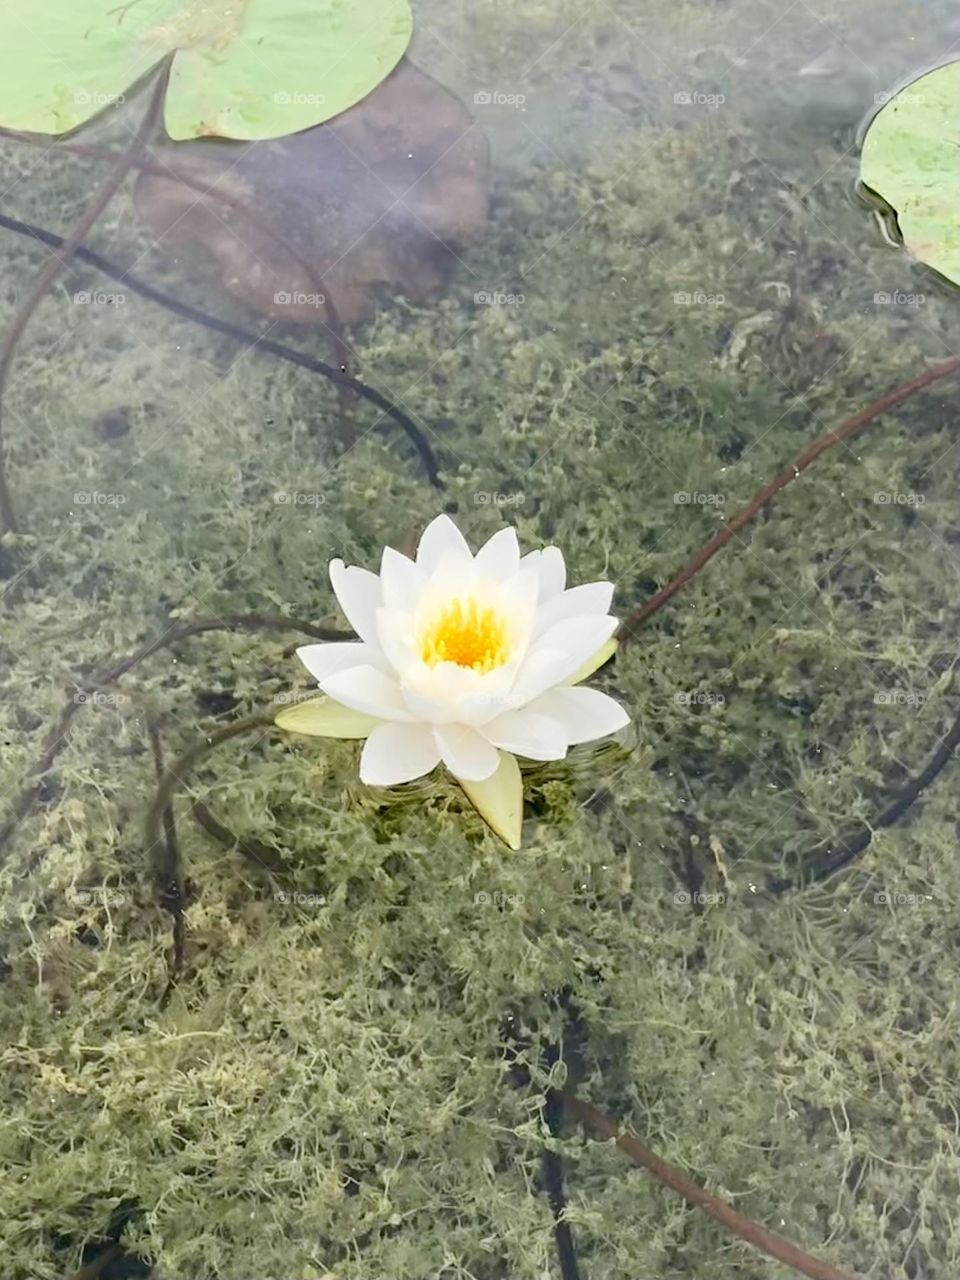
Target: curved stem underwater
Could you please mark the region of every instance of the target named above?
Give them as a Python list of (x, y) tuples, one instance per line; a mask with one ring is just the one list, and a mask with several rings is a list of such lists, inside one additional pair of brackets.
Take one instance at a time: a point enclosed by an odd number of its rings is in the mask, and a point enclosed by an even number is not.
[(127, 148), (120, 154), (103, 184), (96, 190), (70, 234), (62, 241), (59, 252), (51, 254), (30, 291), (17, 307), (0, 345), (0, 523), (4, 532), (17, 532), (16, 514), (6, 476), (5, 451), (2, 428), (2, 412), (7, 380), (19, 340), (40, 303), (115, 195), (129, 171), (146, 147), (160, 117), (171, 63), (167, 58), (158, 73), (147, 110), (140, 125)]
[(700, 549), (688, 562), (681, 571), (626, 619), (621, 630), (621, 644), (625, 645), (635, 640), (639, 628), (683, 587), (693, 580), (717, 553), (785, 488), (802, 474), (821, 454), (852, 437), (861, 429), (920, 390), (960, 370), (960, 356), (954, 356), (933, 366), (907, 383), (902, 384), (847, 419), (835, 428), (827, 430), (810, 443), (783, 471), (766, 485), (712, 537)]
[(812, 1280), (857, 1280), (852, 1274), (814, 1257), (784, 1238), (749, 1219), (687, 1178), (682, 1172), (658, 1156), (622, 1127), (617, 1121), (565, 1088), (559, 1093), (569, 1112), (598, 1137), (614, 1141), (630, 1158), (684, 1198), (690, 1204), (703, 1210), (728, 1230), (777, 1261)]

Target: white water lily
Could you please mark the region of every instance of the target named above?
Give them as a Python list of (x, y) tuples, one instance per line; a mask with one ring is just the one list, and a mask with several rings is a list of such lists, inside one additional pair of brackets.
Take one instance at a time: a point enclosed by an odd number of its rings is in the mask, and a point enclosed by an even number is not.
[(562, 760), (570, 746), (605, 737), (626, 725), (630, 718), (614, 699), (596, 690), (574, 687), (612, 654), (617, 621), (609, 612), (614, 587), (601, 581), (565, 590), (566, 571), (563, 556), (555, 546), (521, 556), (515, 530), (506, 527), (491, 537), (475, 556), (452, 520), (443, 514), (428, 524), (413, 560), (388, 547), (383, 552), (379, 575), (334, 559), (330, 566), (331, 583), (342, 609), (360, 639), (355, 642), (311, 644), (296, 651), (327, 699), (282, 711), (276, 720), (282, 727), (325, 736), (366, 738), (360, 761), (360, 780), (372, 786), (392, 786), (419, 778), (443, 763), (492, 827), (514, 847), (518, 846), (523, 793), (515, 756), (540, 761)]

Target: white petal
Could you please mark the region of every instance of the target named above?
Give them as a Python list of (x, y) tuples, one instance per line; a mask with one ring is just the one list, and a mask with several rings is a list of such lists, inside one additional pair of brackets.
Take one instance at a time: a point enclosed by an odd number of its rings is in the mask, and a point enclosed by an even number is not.
[(394, 724), (383, 724), (373, 730), (363, 748), (360, 763), (360, 778), (364, 784), (377, 786), (392, 786), (418, 778), (431, 771), (439, 761), (439, 752), (427, 725)]
[(362, 642), (332, 642), (301, 646), (295, 651), (298, 657), (310, 673), (318, 682), (342, 670), (361, 665), (380, 665), (382, 658), (379, 651)]
[(499, 748), (531, 759), (542, 760), (562, 759), (566, 754), (568, 742), (562, 724), (549, 717), (535, 714), (525, 710), (506, 712), (484, 725), (480, 730), (489, 741)]
[(390, 547), (385, 547), (382, 554), (380, 577), (384, 606), (388, 609), (399, 609), (412, 614), (426, 580), (425, 575), (411, 559)]
[(515, 758), (508, 753), (500, 753), (498, 769), (490, 778), (480, 782), (461, 781), (461, 786), (468, 799), (491, 829), (514, 850), (520, 848), (523, 813), (523, 791), (521, 774)]
[(553, 596), (549, 601), (538, 608), (534, 631), (535, 635), (543, 634), (558, 622), (570, 617), (607, 614), (610, 608), (614, 589), (613, 584), (602, 582), (581, 585)]
[(572, 676), (609, 640), (617, 626), (617, 619), (609, 615), (564, 619), (534, 641), (518, 673), (514, 689), (514, 695), (524, 703), (544, 692), (552, 685), (562, 683)]
[(552, 546), (542, 549), (539, 567), (540, 571), (540, 601), (543, 602), (563, 591), (566, 581), (566, 567), (562, 553), (559, 548)]
[(475, 562), (477, 574), (497, 582), (502, 582), (517, 575), (520, 565), (519, 546), (515, 529), (508, 527), (500, 530), (487, 541), (477, 554)]
[(336, 700), (354, 709), (383, 720), (398, 721), (412, 721), (416, 719), (404, 700), (398, 683), (395, 678), (372, 666), (360, 666), (334, 674), (321, 682), (322, 690)]
[(379, 649), (376, 631), (376, 612), (382, 603), (382, 592), (379, 578), (368, 570), (358, 567), (346, 567), (342, 560), (336, 559), (330, 562), (329, 570), (331, 583), (342, 610), (353, 628), (363, 641)]
[(475, 730), (464, 725), (448, 724), (433, 727), (434, 739), (443, 762), (454, 776), (460, 780), (479, 782), (491, 777), (499, 766), (499, 755), (496, 749)]
[(428, 524), (422, 535), (418, 546), (416, 560), (417, 566), (428, 574), (437, 568), (443, 559), (449, 558), (471, 563), (473, 558), (468, 545), (457, 527), (447, 514), (441, 514)]
[(550, 717), (562, 725), (570, 745), (593, 741), (613, 733), (629, 724), (630, 718), (622, 706), (607, 695), (595, 689), (566, 687), (552, 689), (528, 705), (528, 711)]

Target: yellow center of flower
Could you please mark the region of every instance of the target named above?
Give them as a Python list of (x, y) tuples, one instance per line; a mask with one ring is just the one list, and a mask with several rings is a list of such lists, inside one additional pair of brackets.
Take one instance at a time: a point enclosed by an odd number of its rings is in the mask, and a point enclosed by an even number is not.
[(509, 657), (509, 649), (506, 624), (502, 615), (488, 605), (482, 605), (472, 598), (455, 598), (446, 603), (430, 620), (420, 635), (420, 654), (424, 662), (431, 667), (443, 662), (448, 662), (483, 673), (488, 672), (506, 663)]

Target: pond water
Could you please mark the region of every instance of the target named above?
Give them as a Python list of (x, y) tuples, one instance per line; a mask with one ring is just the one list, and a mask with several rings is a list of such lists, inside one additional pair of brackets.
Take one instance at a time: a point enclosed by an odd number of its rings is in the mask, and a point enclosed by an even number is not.
[[(418, 4), (405, 81), (339, 133), (252, 152), (202, 143), (189, 187), (169, 180), (178, 145), (148, 140), (147, 172), (127, 178), (19, 337), (2, 400), (10, 527), (0, 541), (0, 1271), (13, 1280), (781, 1280), (797, 1274), (651, 1176), (558, 1093), (565, 1087), (736, 1211), (833, 1268), (810, 1275), (936, 1280), (960, 1275), (956, 763), (960, 455), (953, 380), (937, 381), (826, 451), (672, 596), (636, 613), (815, 438), (960, 349), (956, 296), (906, 256), (856, 189), (859, 133), (889, 93), (960, 48), (960, 21), (947, 3), (609, 0)], [(443, 769), (401, 788), (363, 786), (359, 742), (284, 733), (271, 715), (312, 695), (296, 646), (350, 630), (328, 580), (331, 559), (376, 570), (385, 545), (411, 553), (423, 528), (445, 511), (476, 549), (506, 523), (526, 551), (559, 546), (572, 584), (608, 580), (631, 638), (590, 680), (628, 710), (630, 728), (525, 770), (522, 848), (498, 840)], [(0, 136), (0, 307), (7, 332), (58, 237), (66, 237), (146, 110), (148, 89), (58, 147)]]

